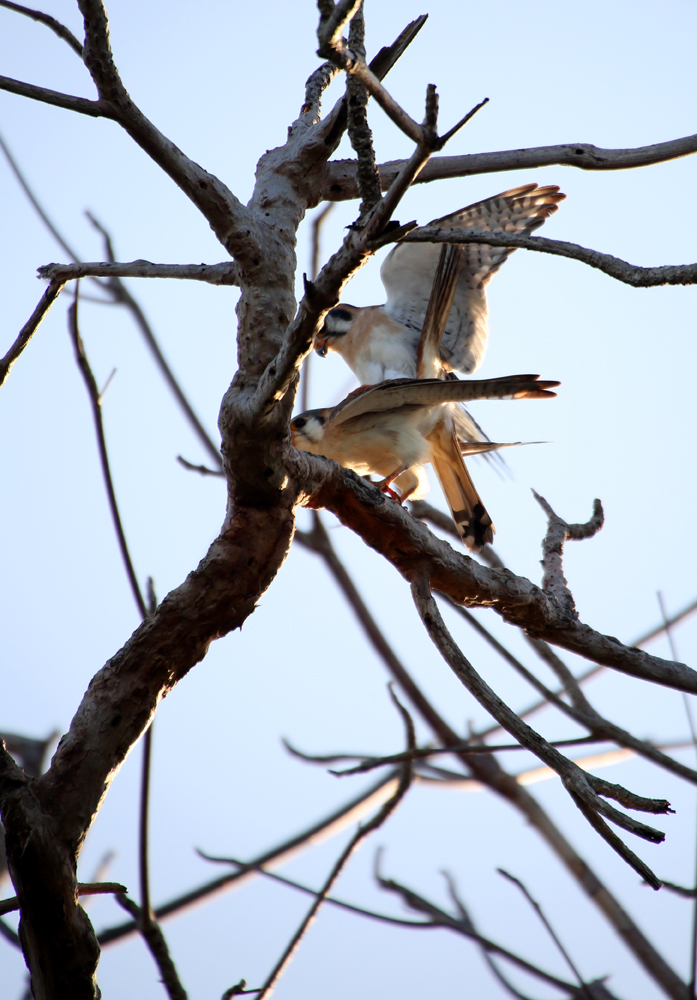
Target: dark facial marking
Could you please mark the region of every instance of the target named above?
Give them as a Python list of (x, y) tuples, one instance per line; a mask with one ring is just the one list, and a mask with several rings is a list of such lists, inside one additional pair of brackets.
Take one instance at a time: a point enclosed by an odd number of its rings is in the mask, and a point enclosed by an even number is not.
[(339, 320), (347, 322), (351, 322), (352, 318), (352, 314), (347, 310), (340, 307), (336, 307), (329, 311), (328, 315), (333, 317)]

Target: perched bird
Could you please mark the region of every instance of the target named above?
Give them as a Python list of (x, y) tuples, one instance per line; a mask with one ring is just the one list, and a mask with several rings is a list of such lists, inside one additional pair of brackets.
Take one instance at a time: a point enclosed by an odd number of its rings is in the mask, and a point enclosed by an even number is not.
[[(475, 551), (493, 540), (494, 528), (465, 466), (455, 430), (452, 404), (477, 399), (551, 398), (557, 395), (549, 389), (560, 385), (555, 381), (541, 381), (537, 375), (517, 375), (486, 380), (397, 379), (359, 388), (333, 408), (308, 410), (291, 421), (292, 443), (299, 449), (330, 458), (359, 473), (382, 476), (381, 489), (395, 496), (392, 485), (397, 479), (403, 488), (402, 501), (422, 487), (423, 463), (431, 463), (442, 487), (459, 533), (466, 546)], [(472, 445), (473, 450), (492, 450), (503, 446), (489, 442), (483, 445)]]
[[(342, 303), (328, 313), (323, 327), (315, 339), (315, 350), (323, 356), (332, 349), (341, 355), (362, 384), (374, 384), (388, 379), (417, 377), (417, 350), (441, 248), (438, 244), (402, 242), (393, 249), (382, 265), (381, 276), (387, 295), (385, 305), (361, 308)], [(453, 370), (468, 374), (477, 368), (483, 357), (488, 331), (485, 286), (514, 250), (479, 244), (463, 244), (461, 248), (461, 269), (451, 311), (441, 342), (439, 354), (443, 371), (440, 377)], [(504, 232), (527, 235), (543, 224), (565, 197), (556, 186), (539, 187), (535, 184), (528, 184), (508, 191), (431, 222), (430, 226)]]

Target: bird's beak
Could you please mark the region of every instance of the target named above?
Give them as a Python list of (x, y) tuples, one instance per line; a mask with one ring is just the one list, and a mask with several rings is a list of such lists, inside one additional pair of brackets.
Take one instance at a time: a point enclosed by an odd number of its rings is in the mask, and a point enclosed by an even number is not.
[(328, 337), (321, 337), (321, 331), (319, 335), (315, 336), (314, 343), (314, 350), (322, 357), (326, 357), (328, 350)]

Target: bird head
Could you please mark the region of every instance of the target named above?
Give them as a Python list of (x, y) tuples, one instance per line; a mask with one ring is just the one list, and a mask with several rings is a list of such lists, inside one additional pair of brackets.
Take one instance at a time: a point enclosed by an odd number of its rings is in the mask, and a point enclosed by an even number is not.
[(320, 356), (325, 357), (328, 350), (332, 349), (336, 341), (348, 333), (356, 315), (359, 310), (355, 307), (348, 305), (341, 304), (327, 313), (323, 327), (315, 337), (314, 342), (314, 349)]
[(293, 445), (300, 450), (313, 451), (314, 447), (323, 439), (328, 410), (320, 409), (306, 411), (293, 419), (290, 426)]

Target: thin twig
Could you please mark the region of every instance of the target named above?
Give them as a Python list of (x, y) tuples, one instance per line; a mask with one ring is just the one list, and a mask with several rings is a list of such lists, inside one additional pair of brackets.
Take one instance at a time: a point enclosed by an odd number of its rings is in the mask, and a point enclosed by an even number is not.
[[(549, 974), (492, 941), (482, 936), (472, 927), (458, 926), (450, 915), (434, 907), (429, 920), (410, 920), (381, 913), (351, 904), (332, 896), (327, 896), (324, 902), (347, 911), (376, 921), (412, 929), (444, 929), (453, 930), (479, 943), (487, 955), (491, 952), (507, 959), (520, 968), (533, 975), (537, 975), (546, 982), (564, 989), (573, 990), (573, 985)], [(259, 866), (252, 866), (232, 858), (218, 859), (202, 854), (205, 859), (216, 861), (224, 860), (243, 869), (253, 868), (258, 873), (272, 880), (314, 897), (318, 896), (319, 892), (296, 881), (269, 871)]]
[(102, 117), (112, 119), (116, 117), (113, 109), (103, 100), (94, 101), (56, 91), (0, 75), (0, 90), (92, 117)]
[[(125, 894), (129, 890), (123, 885), (116, 882), (93, 882), (91, 883), (77, 883), (77, 889), (78, 895), (117, 894)], [(14, 896), (0, 901), (0, 915), (4, 915), (10, 912), (20, 909), (20, 902), (18, 897)]]
[(583, 978), (546, 917), (539, 903), (534, 899), (520, 879), (512, 875), (502, 868), (497, 868), (500, 874), (518, 887), (535, 911), (580, 985), (584, 997), (588, 1000), (593, 1000)]
[[(116, 301), (125, 306), (131, 313), (164, 379), (197, 437), (219, 468), (222, 468), (222, 460), (219, 449), (213, 442), (197, 416), (166, 361), (151, 327), (141, 307), (118, 276), (108, 280), (107, 285)], [(105, 252), (109, 261), (113, 262), (114, 255), (111, 236), (103, 226), (91, 213), (87, 213), (87, 217), (104, 238)]]
[[(108, 279), (105, 284), (96, 280), (100, 288), (111, 296), (113, 302), (123, 305), (130, 311), (166, 382), (190, 425), (219, 468), (223, 468), (220, 452), (205, 430), (166, 362), (153, 331), (140, 306), (112, 270), (121, 266), (115, 263), (110, 233), (88, 212), (88, 219), (103, 236), (108, 263), (94, 266), (107, 268), (105, 275)], [(3, 139), (0, 136), (0, 144), (17, 180), (40, 218), (65, 252), (77, 262), (73, 267), (90, 267), (79, 262), (79, 257), (63, 237), (39, 202)], [(152, 267), (178, 268), (205, 273), (230, 274), (231, 265), (226, 263), (217, 265), (148, 265)], [(47, 267), (66, 267), (70, 265), (47, 265)], [(140, 261), (135, 264), (143, 265), (148, 263)], [(186, 277), (196, 277), (192, 272)], [(0, 362), (0, 375), (3, 368)]]
[(99, 390), (84, 349), (78, 326), (78, 291), (68, 311), (68, 325), (75, 352), (76, 360), (86, 387), (92, 409), (103, 476), (113, 522), (124, 566), (135, 602), (142, 619), (147, 618), (147, 609), (133, 565), (124, 532), (116, 498), (110, 468), (101, 411)]
[[(242, 884), (254, 876), (253, 867), (283, 864), (303, 850), (337, 834), (377, 805), (391, 797), (398, 780), (398, 774), (392, 771), (325, 818), (256, 858), (245, 871), (233, 872), (204, 884), (154, 909), (155, 919), (161, 920), (179, 913), (204, 899)], [(99, 943), (103, 946), (112, 943), (138, 931), (138, 924), (133, 921), (108, 928), (98, 934)]]
[[(355, 754), (312, 755), (301, 752), (284, 739), (283, 744), (293, 756), (314, 763), (337, 763), (342, 761), (355, 760), (361, 761), (359, 766), (347, 770), (339, 771), (333, 770), (328, 772), (338, 776), (345, 776), (369, 771), (378, 767), (397, 764), (408, 760), (415, 761), (426, 760), (432, 756), (447, 754), (486, 754), (507, 751), (523, 751), (527, 749), (519, 744), (487, 745), (473, 745), (466, 743), (450, 747), (425, 747), (386, 756), (373, 756), (365, 754)], [(550, 745), (555, 747), (594, 744), (607, 741), (601, 738), (591, 736), (559, 741), (550, 741)]]
[(180, 455), (178, 455), (177, 460), (181, 466), (189, 471), (196, 472), (203, 476), (212, 476), (220, 478), (225, 478), (225, 475), (222, 469), (211, 469), (204, 465), (191, 463)]
[(149, 801), (152, 743), (152, 731), (153, 723), (152, 721), (144, 733), (142, 754), (139, 817), (139, 870), (141, 931), (145, 937), (153, 924), (153, 917), (150, 899), (149, 880), (148, 836), (149, 818)]
[[(357, 180), (361, 196), (358, 220), (358, 225), (381, 199), (381, 187), (379, 173), (377, 169), (372, 133), (368, 123), (367, 115), (368, 93), (364, 84), (355, 76), (348, 75), (346, 81), (347, 109), (347, 125), (350, 142), (358, 158)], [(359, 58), (365, 60), (365, 27), (363, 5), (362, 1), (351, 21), (349, 35), (349, 47)]]
[(78, 256), (56, 228), (31, 189), (13, 155), (2, 137), (0, 135), (0, 145), (15, 177), (38, 215), (46, 227), (51, 233), (56, 241), (72, 260), (78, 260)]
[[(360, 826), (338, 859), (302, 923), (289, 943), (259, 992), (258, 1000), (262, 1000), (269, 995), (293, 954), (351, 855), (362, 840), (381, 826), (393, 812), (408, 790), (412, 779), (412, 767), (410, 762), (405, 762), (402, 766), (398, 785), (393, 795), (371, 819), (364, 826)], [(390, 688), (392, 700), (402, 716), (406, 731), (408, 749), (415, 749), (415, 734), (413, 722), (407, 711), (399, 702)]]
[[(445, 595), (440, 595), (497, 653), (544, 697), (543, 705), (551, 705), (587, 729), (598, 740), (610, 740), (621, 746), (630, 748), (646, 759), (697, 785), (697, 771), (663, 753), (659, 748), (637, 737), (601, 716), (584, 696), (577, 681), (566, 666), (546, 644), (535, 640), (530, 643), (540, 656), (558, 672), (563, 668), (562, 682), (564, 686), (560, 692), (554, 692), (545, 685), (516, 657), (493, 636), (471, 612), (457, 604)], [(490, 727), (476, 735), (482, 739), (500, 727)], [(563, 701), (559, 694), (571, 691), (572, 705)], [(523, 718), (523, 713), (517, 713), (519, 718)]]
[(53, 280), (44, 293), (29, 319), (23, 326), (13, 344), (5, 355), (0, 361), (0, 386), (3, 384), (13, 365), (24, 350), (64, 286), (64, 282), (59, 280)]
[(68, 44), (78, 56), (82, 59), (83, 55), (83, 46), (67, 27), (53, 17), (40, 11), (34, 10), (15, 3), (10, 0), (0, 0), (0, 6), (24, 15), (50, 28), (54, 33)]
[[(312, 220), (311, 231), (312, 235), (311, 244), (310, 271), (310, 279), (313, 283), (317, 276), (319, 268), (321, 241), (321, 231), (326, 220), (333, 207), (333, 202), (327, 202), (320, 211), (315, 214)], [(301, 386), (300, 390), (301, 404), (301, 413), (309, 409), (309, 385), (312, 357), (312, 352), (306, 356), (301, 369)]]
[(188, 1000), (187, 994), (182, 985), (175, 966), (170, 954), (166, 941), (158, 924), (152, 921), (148, 922), (144, 918), (140, 907), (127, 896), (116, 896), (118, 903), (135, 918), (141, 928), (142, 935), (160, 972), (163, 984), (171, 1000)]
[(486, 950), (509, 960), (513, 964), (553, 985), (563, 989), (569, 989), (572, 985), (535, 966), (475, 931), (469, 919), (463, 919), (462, 914), (456, 917), (445, 911), (417, 893), (392, 879), (384, 878), (380, 871), (380, 852), (376, 854), (375, 877), (381, 888), (399, 895), (409, 909), (428, 915), (435, 924), (454, 931), (475, 941)]

